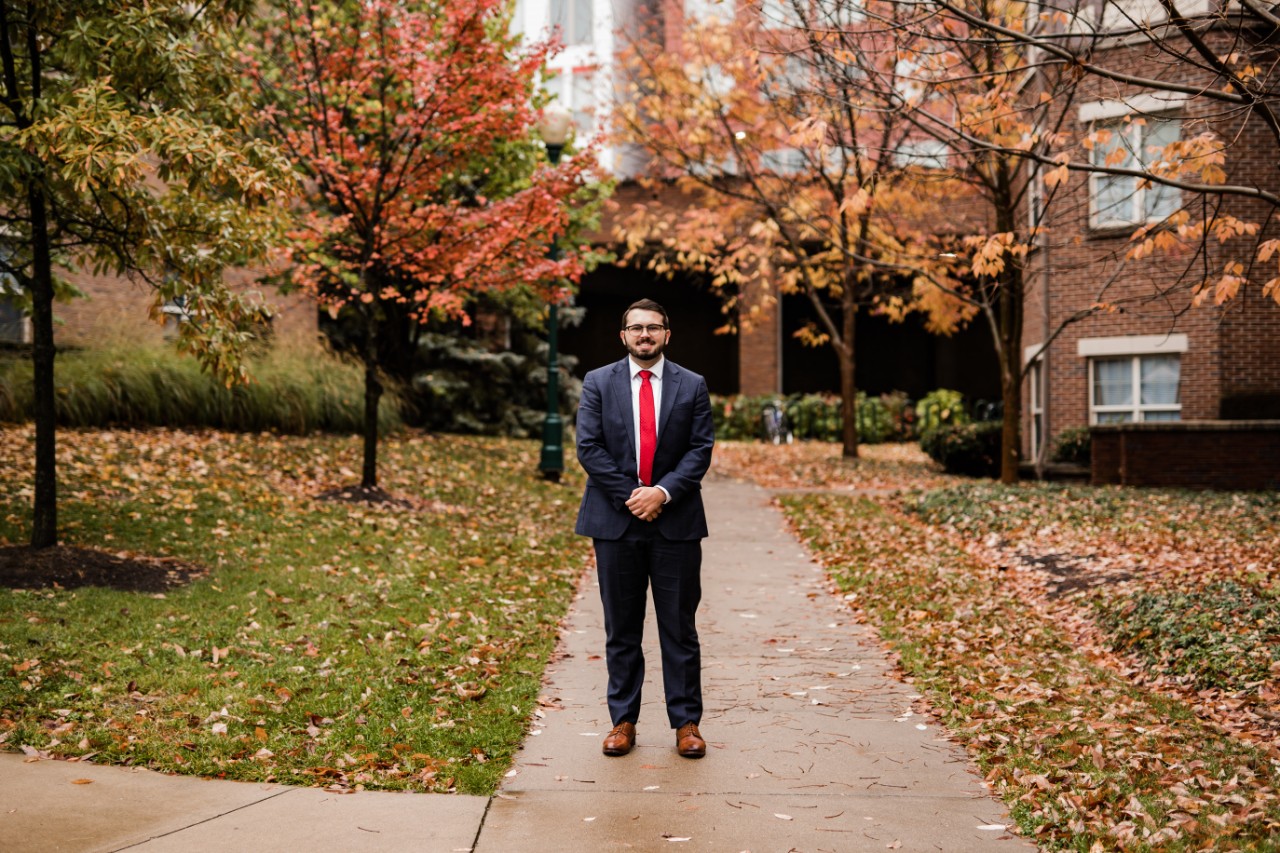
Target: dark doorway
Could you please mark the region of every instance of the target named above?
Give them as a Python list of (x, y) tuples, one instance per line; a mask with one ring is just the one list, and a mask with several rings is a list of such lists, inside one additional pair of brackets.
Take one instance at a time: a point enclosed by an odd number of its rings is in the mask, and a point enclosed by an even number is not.
[[(959, 391), (970, 401), (1000, 399), (999, 369), (988, 326), (979, 319), (948, 337), (928, 333), (919, 315), (911, 315), (899, 323), (864, 312), (858, 315), (855, 333), (857, 352), (855, 378), (858, 388), (873, 396), (899, 390), (916, 400), (935, 389), (947, 388)], [(839, 370), (836, 355), (830, 346), (810, 347), (798, 340), (793, 333), (817, 317), (806, 296), (796, 295), (783, 298), (783, 393), (839, 393)], [(839, 307), (831, 311), (839, 323)]]
[(668, 353), (673, 361), (704, 376), (711, 394), (735, 394), (738, 390), (738, 338), (734, 335), (714, 333), (725, 321), (720, 299), (693, 276), (661, 277), (647, 270), (615, 266), (600, 266), (581, 282), (576, 304), (586, 311), (581, 326), (562, 330), (560, 350), (580, 359), (574, 373), (582, 377), (589, 370), (617, 361), (625, 354), (619, 336), (622, 313), (631, 304), (641, 298), (652, 298), (664, 306), (671, 320), (672, 338)]

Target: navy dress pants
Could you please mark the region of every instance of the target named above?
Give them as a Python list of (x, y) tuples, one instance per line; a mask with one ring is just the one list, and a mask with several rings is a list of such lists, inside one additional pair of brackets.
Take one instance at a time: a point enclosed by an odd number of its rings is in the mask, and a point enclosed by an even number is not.
[(667, 714), (672, 729), (690, 722), (701, 723), (702, 710), (700, 645), (694, 617), (700, 601), (701, 540), (675, 541), (664, 539), (651, 523), (633, 519), (626, 535), (620, 540), (594, 539), (598, 575), (605, 620), (608, 679), (607, 700), (613, 724), (638, 721), (645, 667), (642, 641), (648, 595), (647, 590), (651, 586), (659, 634)]

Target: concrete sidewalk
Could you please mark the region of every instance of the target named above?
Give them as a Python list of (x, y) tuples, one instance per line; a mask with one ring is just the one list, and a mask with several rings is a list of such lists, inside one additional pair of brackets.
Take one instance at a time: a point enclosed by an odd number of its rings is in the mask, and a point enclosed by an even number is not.
[(64, 762), (24, 763), (22, 756), (0, 755), (0, 851), (329, 851), (400, 850), (491, 853), (514, 851), (708, 850), (712, 851), (1033, 850), (1034, 846), (997, 828), (1009, 822), (1000, 804), (984, 790), (962, 751), (945, 740), (937, 727), (912, 713), (913, 693), (889, 677), (881, 645), (825, 588), (823, 575), (786, 530), (763, 490), (714, 478), (705, 485), (712, 535), (704, 544), (704, 604), (700, 611), (706, 707), (702, 728), (710, 749), (698, 762), (677, 757), (663, 706), (655, 626), (647, 628), (648, 676), (636, 750), (624, 758), (604, 758), (599, 749), (610, 724), (605, 706), (602, 615), (594, 576), (587, 577), (565, 624), (562, 643), (544, 689), (547, 704), (497, 798), (368, 792), (344, 796), (318, 790), (162, 776), (151, 772)]

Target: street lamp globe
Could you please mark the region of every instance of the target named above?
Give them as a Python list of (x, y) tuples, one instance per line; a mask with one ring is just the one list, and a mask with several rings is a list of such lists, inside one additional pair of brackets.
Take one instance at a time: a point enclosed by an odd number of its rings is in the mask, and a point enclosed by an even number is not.
[(537, 125), (541, 138), (548, 148), (562, 149), (569, 137), (573, 122), (572, 115), (563, 107), (552, 103), (543, 109)]

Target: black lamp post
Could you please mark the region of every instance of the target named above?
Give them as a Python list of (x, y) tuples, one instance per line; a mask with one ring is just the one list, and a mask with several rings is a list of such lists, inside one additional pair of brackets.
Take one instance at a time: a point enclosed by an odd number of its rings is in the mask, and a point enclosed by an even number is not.
[[(563, 424), (558, 407), (558, 315), (557, 306), (553, 301), (549, 306), (548, 330), (547, 399), (547, 413), (544, 423), (539, 469), (544, 479), (558, 483), (564, 468)], [(562, 108), (552, 106), (545, 109), (539, 122), (540, 135), (546, 147), (548, 158), (553, 166), (559, 163), (564, 146), (572, 126), (572, 116)], [(549, 248), (549, 257), (554, 261), (559, 259), (558, 241), (553, 239)]]

